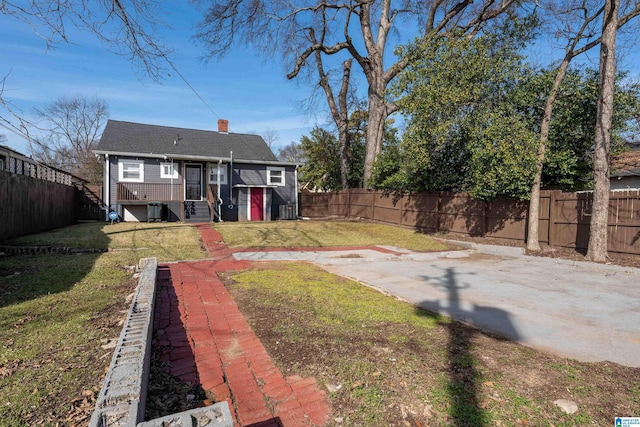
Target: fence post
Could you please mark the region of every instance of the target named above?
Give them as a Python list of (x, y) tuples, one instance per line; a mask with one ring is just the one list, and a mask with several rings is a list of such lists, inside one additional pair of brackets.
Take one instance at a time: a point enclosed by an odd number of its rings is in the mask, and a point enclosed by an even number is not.
[(440, 232), (440, 218), (441, 200), (441, 196), (442, 192), (439, 191), (435, 194), (437, 194), (436, 203), (436, 218), (435, 225), (436, 233)]
[(556, 198), (557, 190), (550, 191), (549, 212), (548, 239), (548, 243), (550, 247), (553, 247), (555, 243), (554, 240), (556, 229), (557, 212), (556, 203)]
[(484, 201), (483, 200), (482, 220), (481, 234), (483, 238), (484, 237), (486, 236), (486, 228), (487, 230), (486, 224), (487, 212), (488, 202)]

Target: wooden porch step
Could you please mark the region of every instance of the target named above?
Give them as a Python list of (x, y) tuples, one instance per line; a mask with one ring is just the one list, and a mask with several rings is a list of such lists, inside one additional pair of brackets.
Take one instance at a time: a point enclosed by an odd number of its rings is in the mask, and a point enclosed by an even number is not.
[(209, 207), (207, 201), (188, 201), (184, 203), (185, 207), (185, 222), (209, 222), (211, 217), (210, 216)]

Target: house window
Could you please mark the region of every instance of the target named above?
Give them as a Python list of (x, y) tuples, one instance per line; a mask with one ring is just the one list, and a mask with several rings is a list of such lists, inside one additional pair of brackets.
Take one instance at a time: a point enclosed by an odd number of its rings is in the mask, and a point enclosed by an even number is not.
[(219, 168), (220, 184), (227, 184), (227, 164), (215, 164), (210, 166), (209, 171), (209, 184), (218, 184), (218, 170)]
[(161, 170), (160, 177), (163, 178), (171, 179), (171, 178), (175, 179), (179, 178), (177, 169), (175, 164), (167, 162), (163, 162), (162, 164), (161, 162)]
[(267, 185), (284, 186), (285, 184), (285, 169), (282, 167), (267, 167)]
[(4, 170), (5, 168), (5, 158), (4, 156), (0, 156), (0, 170)]
[(126, 182), (144, 182), (144, 165), (143, 161), (137, 160), (120, 160), (118, 164), (119, 176), (119, 181)]

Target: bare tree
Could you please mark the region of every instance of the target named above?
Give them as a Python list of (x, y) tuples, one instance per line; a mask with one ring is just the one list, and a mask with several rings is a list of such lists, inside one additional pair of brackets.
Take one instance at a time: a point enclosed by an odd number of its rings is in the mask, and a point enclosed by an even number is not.
[(26, 139), (31, 145), (31, 129), (37, 129), (37, 126), (33, 124), (24, 117), (16, 106), (6, 99), (3, 96), (5, 88), (5, 84), (9, 74), (8, 74), (0, 80), (0, 105), (8, 114), (8, 116), (0, 114), (0, 126)]
[(338, 99), (335, 98), (332, 88), (330, 84), (328, 75), (325, 71), (322, 62), (322, 56), (319, 50), (315, 52), (317, 69), (320, 80), (320, 85), (324, 91), (330, 108), (330, 112), (338, 130), (338, 138), (340, 161), (340, 176), (342, 188), (345, 189), (349, 187), (348, 180), (350, 169), (349, 112), (347, 98), (351, 73), (352, 59), (348, 59), (343, 62), (343, 72), (342, 81), (338, 95)]
[[(175, 68), (169, 57), (170, 49), (158, 42), (157, 29), (164, 25), (159, 0), (104, 0), (95, 2), (84, 0), (38, 0), (16, 1), (0, 0), (0, 14), (12, 17), (31, 27), (36, 34), (43, 39), (47, 49), (55, 47), (60, 44), (73, 42), (69, 36), (69, 27), (92, 34), (115, 53), (126, 57), (130, 60), (136, 71), (148, 76), (157, 81), (161, 79), (167, 66)], [(5, 111), (0, 117), (0, 125), (23, 137), (31, 144), (38, 141), (31, 141), (31, 135), (39, 130), (36, 125), (27, 119), (23, 113), (7, 99), (3, 97), (4, 87), (9, 71), (0, 79), (0, 105)]]
[(596, 131), (594, 145), (594, 189), (592, 213), (590, 225), (590, 235), (587, 256), (590, 261), (604, 262), (607, 258), (607, 240), (608, 210), (610, 186), (609, 162), (610, 140), (610, 134), (614, 111), (615, 63), (616, 36), (619, 23), (619, 16), (620, 0), (606, 0), (603, 21), (600, 53), (599, 82), (599, 92), (597, 104), (597, 112)]
[(279, 136), (278, 132), (272, 129), (267, 129), (263, 134), (262, 136), (266, 144), (268, 145), (269, 149), (273, 151), (276, 142), (280, 139)]
[(517, 2), (513, 0), (485, 0), (480, 2), (447, 0), (434, 0), (427, 2), (391, 0), (357, 0), (346, 2), (319, 0), (302, 0), (294, 2), (287, 2), (260, 0), (221, 0), (206, 3), (205, 16), (196, 37), (203, 41), (210, 55), (221, 55), (228, 52), (235, 43), (243, 43), (251, 45), (263, 54), (270, 56), (277, 52), (282, 54), (291, 71), (286, 75), (290, 79), (296, 78), (308, 63), (309, 58), (317, 52), (327, 56), (340, 55), (350, 57), (359, 65), (368, 83), (368, 119), (364, 181), (368, 181), (371, 175), (373, 163), (381, 149), (386, 118), (397, 110), (397, 106), (385, 96), (388, 85), (407, 65), (407, 59), (400, 59), (385, 68), (385, 52), (396, 25), (418, 25), (427, 38), (455, 30), (462, 34), (472, 35), (480, 31), (492, 20), (512, 9)]
[[(554, 105), (562, 83), (573, 59), (599, 45), (602, 39), (598, 22), (605, 9), (592, 0), (578, 0), (567, 2), (560, 2), (557, 8), (552, 2), (547, 8), (549, 23), (557, 26), (553, 32), (559, 37), (566, 40), (563, 59), (557, 67), (554, 81), (547, 97), (541, 123), (535, 175), (531, 190), (528, 219), (527, 250), (540, 250), (538, 231), (539, 215), (540, 188)], [(619, 29), (640, 14), (640, 3), (627, 2), (625, 14), (618, 21), (616, 25)]]
[(164, 24), (161, 18), (162, 12), (159, 0), (105, 0), (96, 2), (83, 0), (29, 0), (27, 1), (0, 1), (0, 13), (14, 18), (33, 28), (34, 32), (43, 39), (48, 49), (62, 43), (70, 43), (68, 27), (74, 27), (82, 31), (90, 32), (116, 53), (126, 57), (145, 74), (156, 80), (160, 79), (167, 64), (166, 58), (170, 50), (158, 42), (157, 29)]
[(77, 95), (69, 98), (63, 97), (52, 102), (43, 108), (35, 111), (40, 120), (39, 127), (48, 130), (44, 137), (35, 138), (34, 156), (37, 160), (59, 168), (84, 178), (94, 183), (99, 183), (102, 175), (101, 166), (91, 151), (98, 142), (108, 117), (108, 106), (104, 100), (97, 98), (88, 98)]
[(299, 143), (291, 142), (278, 150), (278, 159), (281, 161), (296, 163), (304, 163), (304, 154)]

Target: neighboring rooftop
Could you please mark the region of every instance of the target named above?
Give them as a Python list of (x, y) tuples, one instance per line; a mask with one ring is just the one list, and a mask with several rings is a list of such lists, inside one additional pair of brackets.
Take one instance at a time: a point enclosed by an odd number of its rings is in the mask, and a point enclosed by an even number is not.
[(627, 151), (615, 156), (612, 156), (610, 162), (611, 176), (633, 176), (637, 175), (640, 176), (640, 150), (630, 150), (632, 151)]
[(216, 131), (191, 129), (145, 124), (112, 120), (108, 120), (100, 141), (95, 150), (100, 153), (105, 152), (183, 156), (199, 156), (217, 158), (230, 158), (233, 151), (233, 158), (239, 160), (264, 161), (277, 161), (276, 157), (266, 144), (261, 136), (257, 135), (232, 133)]

